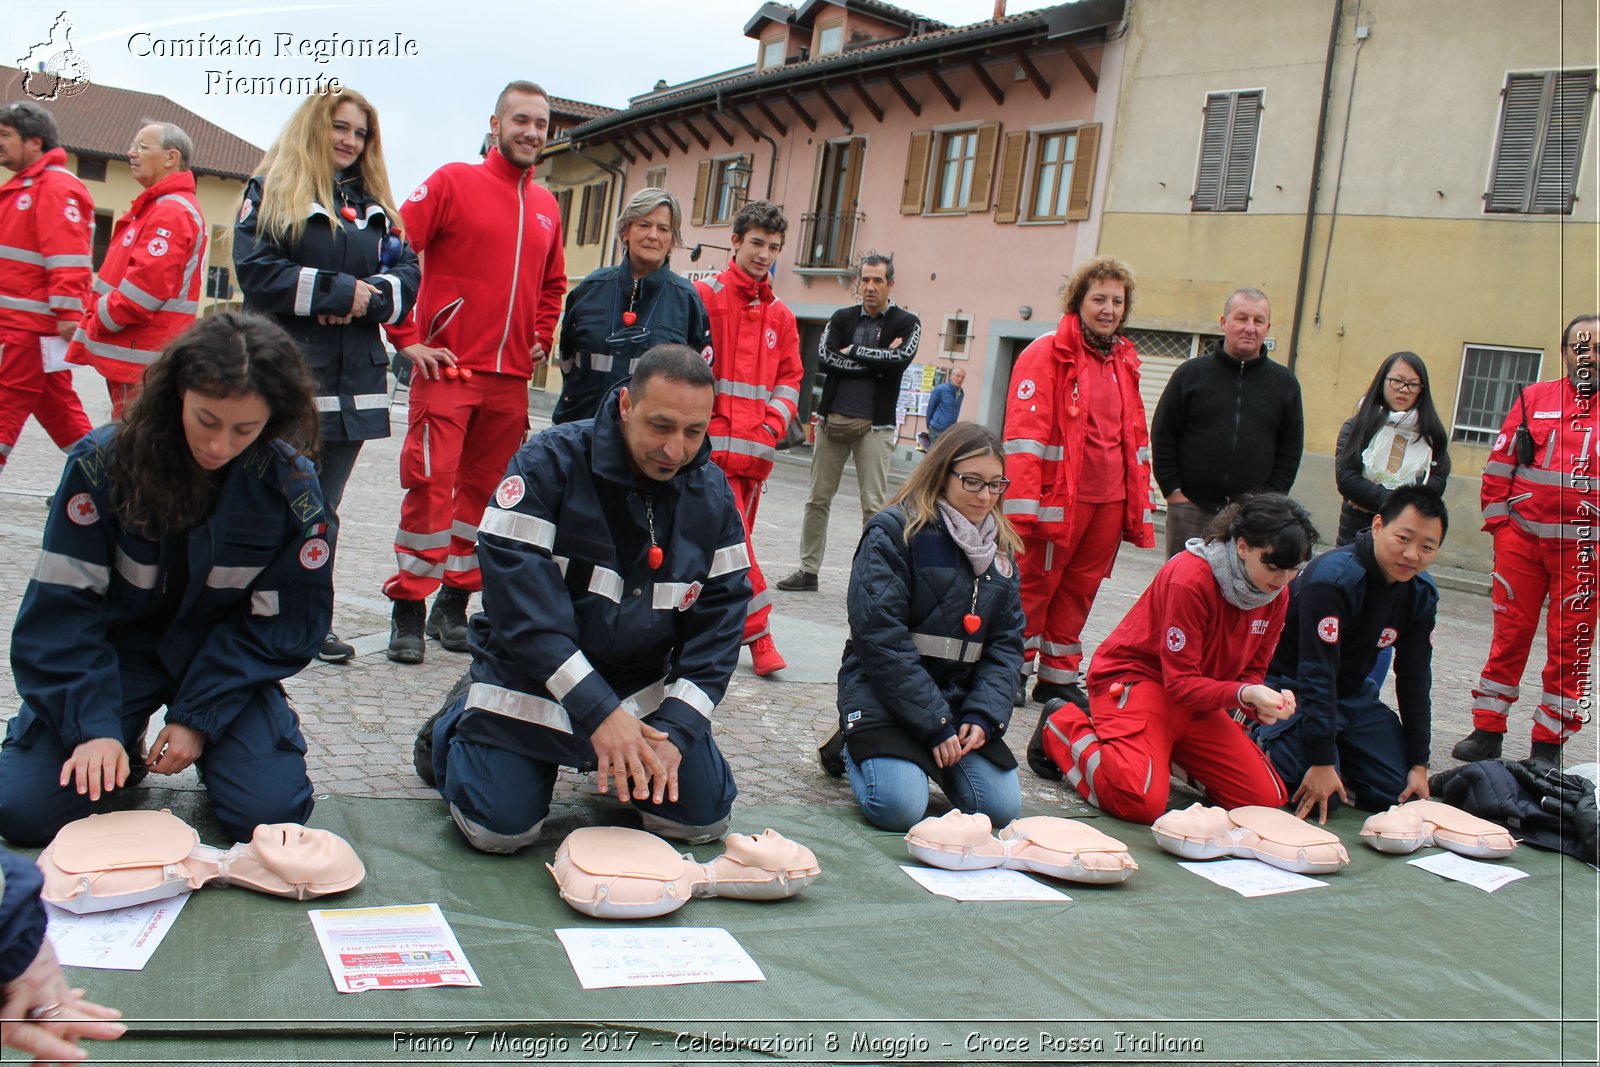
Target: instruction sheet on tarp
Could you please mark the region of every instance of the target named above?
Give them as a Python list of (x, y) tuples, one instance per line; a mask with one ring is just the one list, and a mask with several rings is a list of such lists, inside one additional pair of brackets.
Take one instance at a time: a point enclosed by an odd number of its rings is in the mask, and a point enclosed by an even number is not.
[(356, 992), (381, 988), (419, 988), (441, 986), (481, 986), (437, 903), (370, 908), (313, 910), (308, 913), (336, 987), (341, 992)]
[(568, 928), (555, 930), (583, 989), (724, 982), (761, 982), (766, 976), (751, 956), (726, 929), (703, 927), (676, 928)]
[(47, 903), (47, 931), (59, 962), (67, 966), (117, 970), (143, 970), (189, 899), (188, 892), (175, 897), (119, 909), (79, 915)]

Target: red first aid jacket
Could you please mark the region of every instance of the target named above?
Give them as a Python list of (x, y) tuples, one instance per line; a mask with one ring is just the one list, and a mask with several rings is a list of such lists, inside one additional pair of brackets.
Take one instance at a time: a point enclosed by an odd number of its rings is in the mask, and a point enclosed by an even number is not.
[[(1002, 509), (1020, 535), (1064, 545), (1071, 538), (1087, 428), (1086, 414), (1078, 401), (1078, 366), (1083, 359), (1096, 358), (1085, 351), (1078, 314), (1064, 314), (1055, 333), (1035, 340), (1021, 354), (1012, 373), (1005, 420), (1006, 475), (1012, 483)], [(1139, 385), (1139, 361), (1132, 341), (1119, 335), (1111, 353), (1122, 403), (1122, 440), (1126, 486), (1122, 539), (1139, 547), (1154, 547), (1153, 516), (1149, 493), (1150, 469), (1149, 435)]]
[(73, 363), (92, 365), (109, 381), (137, 382), (170, 340), (194, 322), (204, 280), (208, 240), (206, 226), (196, 198), (193, 172), (178, 172), (145, 189), (116, 224), (94, 287), (96, 298), (84, 315), (66, 357)]
[(711, 323), (711, 364), (715, 377), (715, 397), (709, 432), (713, 460), (725, 473), (761, 480), (768, 478), (774, 461), (776, 443), (783, 438), (791, 419), (797, 417), (800, 384), (803, 374), (795, 315), (773, 293), (768, 278), (756, 279), (732, 265), (712, 280), (694, 282)]
[[(459, 367), (528, 379), (532, 376), (534, 344), (550, 352), (566, 286), (559, 208), (550, 191), (533, 182), (533, 170), (516, 168), (493, 147), (482, 164), (450, 163), (436, 171), (400, 205), (406, 238), (422, 257), (422, 277), (413, 316), (385, 330), (397, 349), (421, 342), (451, 350)], [(458, 298), (464, 299), (458, 314), (431, 339), (428, 334), (436, 312)]]
[(1238, 707), (1242, 686), (1262, 683), (1286, 620), (1290, 597), (1286, 588), (1261, 608), (1243, 610), (1226, 601), (1206, 559), (1185, 549), (1166, 563), (1113, 633), (1096, 648), (1090, 671), (1090, 690), (1100, 692), (1113, 681), (1151, 680), (1162, 686), (1173, 705), (1194, 709)]
[[(1492, 531), (1510, 522), (1538, 538), (1567, 540), (1592, 539), (1600, 518), (1599, 467), (1595, 456), (1600, 444), (1595, 438), (1597, 395), (1581, 396), (1569, 377), (1528, 385), (1512, 405), (1484, 471), (1480, 490), (1484, 529)], [(1532, 443), (1532, 464), (1518, 463), (1516, 433), (1525, 423)]]
[(90, 290), (94, 205), (83, 184), (65, 168), (66, 152), (60, 147), (50, 150), (0, 188), (0, 330), (55, 336), (61, 323), (76, 324), (85, 309)]

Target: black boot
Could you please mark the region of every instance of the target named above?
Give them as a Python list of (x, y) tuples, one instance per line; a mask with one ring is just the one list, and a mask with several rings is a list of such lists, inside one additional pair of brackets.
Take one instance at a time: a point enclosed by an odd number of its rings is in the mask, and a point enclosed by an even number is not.
[(1544, 761), (1559, 769), (1562, 764), (1562, 744), (1553, 742), (1532, 741), (1529, 759)]
[(473, 681), (469, 672), (446, 694), (439, 710), (427, 718), (420, 728), (415, 740), (413, 753), (414, 767), (419, 778), (429, 786), (437, 787), (433, 763), (433, 739), (435, 727), (438, 721), (470, 688)]
[(826, 741), (817, 749), (820, 764), (825, 773), (836, 778), (843, 776), (846, 772), (844, 760), (844, 740), (842, 730), (836, 728)]
[(1062, 781), (1063, 775), (1061, 770), (1046, 753), (1044, 745), (1044, 735), (1049, 717), (1065, 704), (1066, 700), (1054, 699), (1047, 702), (1041, 713), (1032, 736), (1027, 744), (1026, 759), (1029, 766), (1039, 777), (1054, 781)]
[(1032, 696), (1034, 702), (1045, 704), (1057, 700), (1071, 702), (1087, 712), (1089, 708), (1088, 697), (1077, 683), (1057, 683), (1041, 681), (1035, 684)]
[(1451, 752), (1452, 758), (1464, 762), (1473, 762), (1500, 758), (1502, 754), (1503, 733), (1497, 733), (1475, 728), (1468, 736), (1456, 743)]
[(466, 611), (471, 592), (443, 585), (436, 596), (426, 621), (425, 632), (427, 636), (437, 638), (447, 650), (455, 652), (467, 652), (469, 648)]
[(1016, 687), (1014, 694), (1013, 707), (1024, 707), (1028, 699), (1027, 687), (1028, 675), (1024, 673), (1018, 675)]
[(409, 664), (423, 663), (425, 647), (423, 632), (425, 608), (424, 600), (394, 600), (392, 609), (390, 642), (385, 654), (392, 661)]

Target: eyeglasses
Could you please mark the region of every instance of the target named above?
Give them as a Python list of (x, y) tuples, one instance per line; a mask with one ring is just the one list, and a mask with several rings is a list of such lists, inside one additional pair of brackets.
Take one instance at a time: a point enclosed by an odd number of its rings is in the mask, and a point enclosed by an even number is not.
[(1392, 376), (1385, 378), (1388, 385), (1396, 391), (1406, 393), (1420, 393), (1424, 388), (1420, 381), (1412, 381)]
[(1004, 494), (1011, 483), (1009, 479), (1002, 478), (991, 481), (987, 481), (976, 475), (959, 473), (952, 471), (951, 476), (959, 480), (963, 489), (973, 494), (977, 494), (987, 489), (992, 495), (999, 496)]
[(142, 154), (155, 150), (160, 146), (148, 145), (135, 141), (129, 146), (129, 154)]

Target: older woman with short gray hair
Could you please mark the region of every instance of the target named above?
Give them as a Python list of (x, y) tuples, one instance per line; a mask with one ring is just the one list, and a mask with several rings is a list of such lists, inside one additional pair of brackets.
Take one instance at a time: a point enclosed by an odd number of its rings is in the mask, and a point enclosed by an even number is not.
[(651, 187), (635, 192), (619, 217), (617, 234), (622, 254), (620, 263), (594, 271), (568, 294), (559, 347), (559, 365), (564, 377), (563, 389), (551, 418), (556, 424), (594, 417), (609, 389), (630, 376), (634, 362), (647, 350), (659, 344), (678, 343), (709, 354), (710, 332), (708, 316), (692, 284), (669, 268), (670, 251), (682, 246), (681, 209), (675, 197), (664, 189)]

